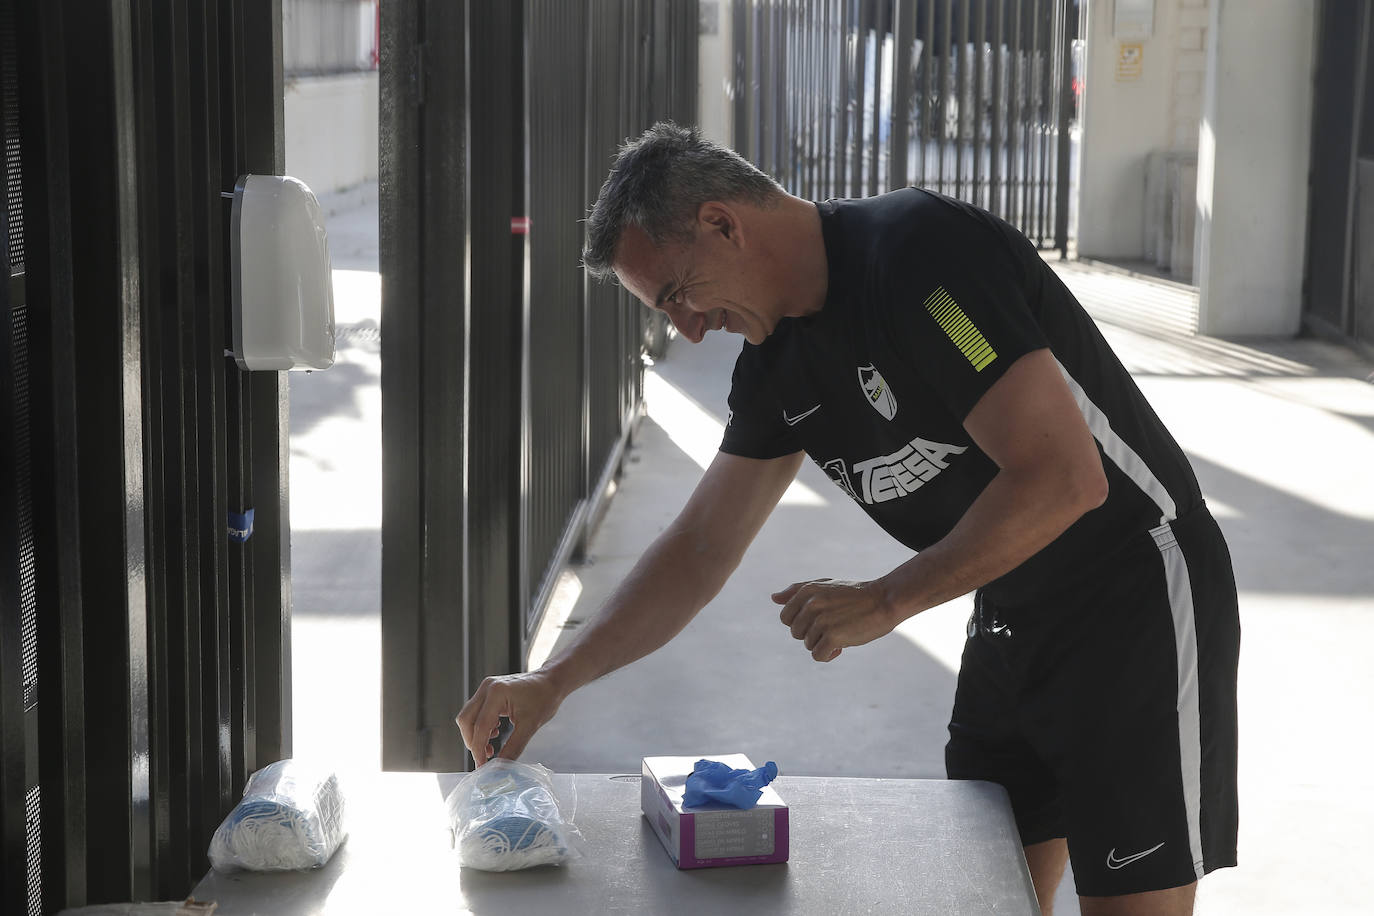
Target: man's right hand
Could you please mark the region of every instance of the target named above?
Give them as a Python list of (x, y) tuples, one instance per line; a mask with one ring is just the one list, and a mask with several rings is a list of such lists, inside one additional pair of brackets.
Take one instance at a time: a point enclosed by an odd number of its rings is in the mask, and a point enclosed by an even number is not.
[(554, 716), (564, 698), (554, 685), (546, 672), (538, 671), (486, 678), (465, 704), (456, 719), (464, 741), (477, 766), (481, 766), (494, 756), (490, 741), (498, 735), (499, 717), (506, 716), (514, 729), (498, 753), (500, 757), (517, 760), (534, 733)]

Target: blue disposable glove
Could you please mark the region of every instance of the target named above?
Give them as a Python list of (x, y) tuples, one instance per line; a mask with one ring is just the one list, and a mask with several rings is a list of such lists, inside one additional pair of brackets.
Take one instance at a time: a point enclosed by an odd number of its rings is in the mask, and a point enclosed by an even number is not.
[(749, 809), (755, 806), (762, 794), (761, 788), (771, 783), (778, 774), (777, 765), (771, 761), (754, 770), (733, 769), (723, 762), (701, 759), (695, 765), (694, 770), (686, 780), (683, 804), (687, 807), (699, 806), (714, 801), (742, 809)]

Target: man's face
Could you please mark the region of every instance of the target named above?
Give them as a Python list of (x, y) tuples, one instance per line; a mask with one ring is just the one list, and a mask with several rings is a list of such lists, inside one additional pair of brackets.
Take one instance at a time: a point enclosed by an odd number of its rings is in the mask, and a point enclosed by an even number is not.
[(623, 286), (648, 306), (664, 312), (683, 336), (694, 343), (700, 342), (708, 331), (723, 330), (742, 335), (752, 343), (760, 344), (776, 326), (776, 318), (770, 317), (747, 267), (746, 255), (739, 243), (738, 227), (731, 224), (727, 215), (722, 223), (703, 221), (693, 242), (655, 248), (645, 233), (636, 226), (627, 227), (621, 238), (613, 267)]

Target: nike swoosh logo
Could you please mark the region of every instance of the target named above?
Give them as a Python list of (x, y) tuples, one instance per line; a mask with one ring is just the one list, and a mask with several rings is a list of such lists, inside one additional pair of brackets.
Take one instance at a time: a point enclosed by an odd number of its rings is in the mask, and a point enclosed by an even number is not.
[(783, 420), (790, 426), (794, 426), (821, 408), (822, 404), (817, 404), (816, 406), (794, 417), (789, 417), (785, 409), (783, 412)]
[(1117, 870), (1122, 868), (1149, 855), (1162, 847), (1165, 844), (1162, 842), (1156, 846), (1138, 853), (1121, 858), (1116, 858), (1114, 847), (1109, 853), (1107, 859), (1107, 865), (1109, 869)]

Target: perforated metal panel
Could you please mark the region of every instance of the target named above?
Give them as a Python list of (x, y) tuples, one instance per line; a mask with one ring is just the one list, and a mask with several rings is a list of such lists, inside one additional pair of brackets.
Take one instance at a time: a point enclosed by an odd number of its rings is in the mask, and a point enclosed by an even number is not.
[[(37, 703), (38, 648), (30, 427), (30, 333), (25, 276), (24, 227), (15, 26), (11, 7), (0, 7), (0, 126), (6, 199), (0, 230), (4, 234), (3, 263), (9, 268), (0, 272), (5, 289), (0, 298), (0, 333), (6, 336), (0, 351), (0, 422), (1, 428), (0, 463), (7, 472), (0, 483), (6, 490), (0, 504), (5, 527), (0, 536), (0, 562), (5, 566), (0, 589), (0, 644), (4, 644), (4, 671), (0, 673), (0, 714), (5, 740), (0, 771), (5, 812), (6, 860), (0, 894), (0, 909), (41, 916), (43, 897)], [(22, 816), (22, 831), (16, 822)]]
[(16, 527), (20, 586), (23, 706), (25, 711), (33, 709), (37, 702), (38, 668), (38, 652), (36, 567), (31, 490), (31, 459), (29, 414), (28, 309), (26, 304), (16, 304), (11, 314), (14, 403), (13, 433), (15, 445), (15, 481), (18, 489)]
[(35, 785), (30, 788), (25, 798), (25, 826), (27, 901), (29, 916), (43, 916), (42, 896), (41, 813), (41, 788)]
[(11, 276), (18, 276), (24, 272), (23, 204), (20, 161), (17, 61), (12, 13), (7, 6), (0, 14), (0, 106), (3, 110), (6, 210), (8, 229), (8, 245)]

